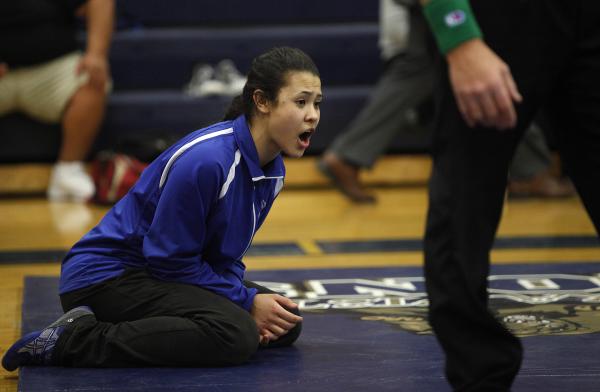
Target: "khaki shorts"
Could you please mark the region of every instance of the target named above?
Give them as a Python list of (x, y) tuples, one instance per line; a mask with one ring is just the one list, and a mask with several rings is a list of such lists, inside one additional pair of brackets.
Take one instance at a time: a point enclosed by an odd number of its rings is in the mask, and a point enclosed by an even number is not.
[(87, 74), (76, 75), (76, 67), (81, 57), (80, 52), (74, 52), (40, 65), (19, 68), (15, 70), (11, 70), (0, 79), (0, 116), (11, 112), (20, 111), (40, 121), (52, 123), (59, 123), (69, 101), (79, 87), (85, 84), (89, 78)]

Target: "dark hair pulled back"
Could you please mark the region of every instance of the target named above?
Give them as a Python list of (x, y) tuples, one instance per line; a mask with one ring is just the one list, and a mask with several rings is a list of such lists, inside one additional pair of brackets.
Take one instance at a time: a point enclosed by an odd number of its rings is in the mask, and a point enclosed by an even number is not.
[(249, 120), (254, 114), (254, 110), (255, 106), (253, 98), (253, 93), (258, 89), (263, 91), (267, 100), (271, 101), (275, 100), (280, 89), (284, 87), (286, 74), (292, 71), (305, 71), (319, 77), (319, 72), (316, 66), (310, 57), (300, 49), (288, 47), (276, 47), (260, 55), (253, 60), (251, 68), (247, 75), (247, 80), (242, 93), (234, 98), (224, 117), (224, 120), (232, 120), (244, 113)]

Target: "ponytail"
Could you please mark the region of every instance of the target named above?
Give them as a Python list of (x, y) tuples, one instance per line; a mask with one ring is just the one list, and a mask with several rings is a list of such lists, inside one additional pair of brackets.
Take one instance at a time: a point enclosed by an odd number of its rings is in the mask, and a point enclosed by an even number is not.
[(233, 120), (244, 113), (244, 104), (243, 95), (239, 94), (233, 98), (231, 102), (229, 107), (225, 113), (223, 121), (228, 121)]

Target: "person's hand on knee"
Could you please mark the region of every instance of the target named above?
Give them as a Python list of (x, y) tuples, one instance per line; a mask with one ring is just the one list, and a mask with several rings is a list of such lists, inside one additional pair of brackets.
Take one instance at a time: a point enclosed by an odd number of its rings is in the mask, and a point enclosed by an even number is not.
[(263, 345), (276, 340), (287, 333), (299, 323), (303, 318), (287, 310), (297, 308), (297, 305), (292, 300), (277, 294), (256, 294), (251, 313), (257, 325), (259, 333), (259, 342)]
[(81, 59), (76, 70), (77, 75), (85, 73), (89, 76), (88, 83), (100, 92), (105, 92), (107, 84), (109, 81), (109, 66), (107, 58), (102, 56), (86, 53)]

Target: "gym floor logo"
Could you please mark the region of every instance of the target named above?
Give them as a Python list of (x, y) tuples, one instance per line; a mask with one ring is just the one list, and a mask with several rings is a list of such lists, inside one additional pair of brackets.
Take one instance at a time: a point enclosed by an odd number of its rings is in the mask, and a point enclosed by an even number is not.
[[(489, 277), (490, 308), (497, 318), (514, 334), (521, 337), (545, 335), (574, 335), (600, 332), (600, 273), (589, 275), (557, 274), (495, 275)], [(427, 310), (428, 302), (422, 277), (388, 277), (384, 278), (367, 278), (310, 280), (294, 283), (268, 282), (257, 282), (292, 299), (298, 303), (303, 312), (319, 313), (342, 312), (356, 315), (365, 321), (384, 322), (402, 330), (421, 335), (431, 334), (432, 330), (427, 321)]]

